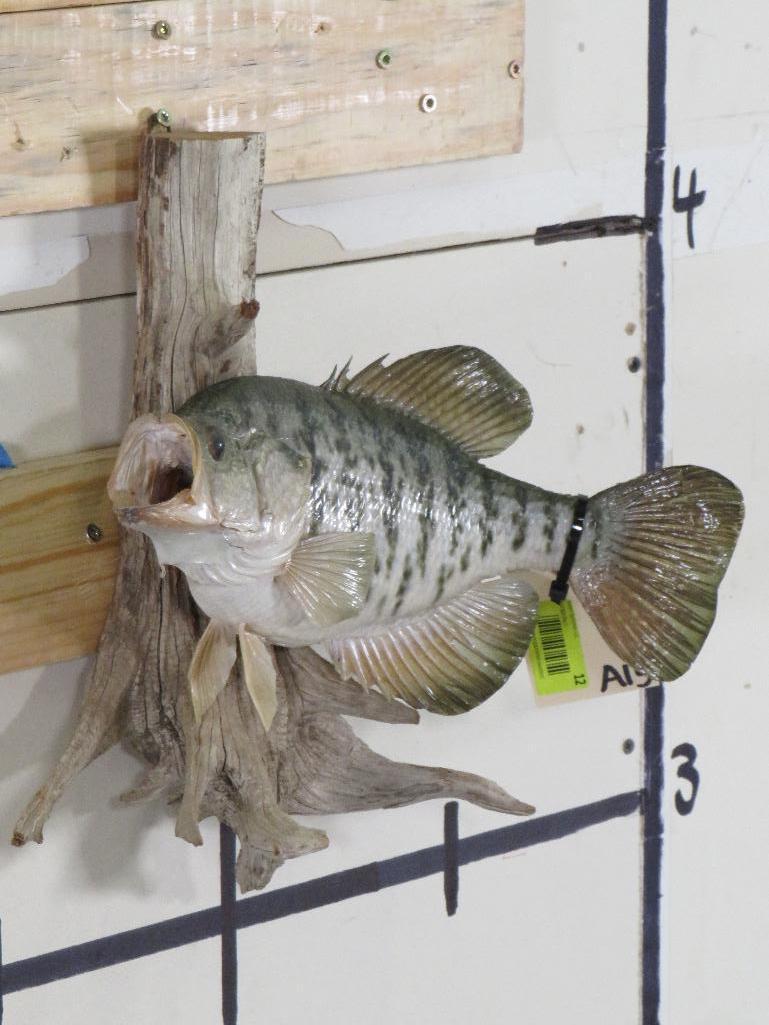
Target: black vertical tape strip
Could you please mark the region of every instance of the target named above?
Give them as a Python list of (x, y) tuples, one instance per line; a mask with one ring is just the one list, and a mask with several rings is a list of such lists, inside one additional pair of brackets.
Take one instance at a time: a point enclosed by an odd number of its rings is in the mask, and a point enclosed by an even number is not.
[[(662, 239), (662, 225), (665, 188), (667, 26), (667, 0), (648, 0), (647, 98), (647, 133), (645, 179), (645, 217), (653, 225), (645, 243), (646, 320), (645, 403), (645, 451), (647, 472), (663, 464), (664, 443), (663, 432), (665, 363), (665, 338), (664, 265)], [(644, 690), (644, 792), (642, 901), (642, 1025), (658, 1025), (660, 1003), (661, 875), (663, 844), (663, 788), (664, 690), (659, 686)]]
[(664, 827), (662, 801), (664, 779), (663, 760), (663, 724), (664, 690), (661, 685), (649, 688), (644, 693), (644, 807), (643, 830), (643, 878), (642, 995), (642, 1025), (658, 1025), (660, 998), (660, 939), (661, 875)]
[(235, 835), (226, 825), (220, 824), (220, 883), (221, 905), (221, 972), (222, 994), (222, 1015), (223, 1025), (237, 1025), (237, 968), (236, 878), (235, 873), (236, 847)]
[(3, 970), (2, 947), (2, 922), (0, 919), (0, 1025), (2, 1025), (3, 1017)]
[(456, 913), (458, 905), (459, 870), (458, 861), (459, 840), (458, 833), (458, 802), (452, 801), (445, 804), (444, 809), (444, 895), (447, 915), (452, 916)]
[(664, 270), (661, 228), (664, 201), (666, 124), (667, 0), (649, 0), (648, 54), (647, 59), (647, 134), (645, 173), (645, 217), (651, 226), (645, 245), (646, 317), (646, 407), (645, 411), (646, 467), (649, 471), (660, 467), (663, 461), (663, 406), (665, 371), (665, 337)]

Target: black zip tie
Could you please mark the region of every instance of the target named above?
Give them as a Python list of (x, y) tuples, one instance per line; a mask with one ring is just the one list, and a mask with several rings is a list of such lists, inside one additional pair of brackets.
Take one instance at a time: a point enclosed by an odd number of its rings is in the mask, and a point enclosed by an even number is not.
[(559, 604), (565, 599), (568, 593), (570, 575), (576, 556), (580, 540), (583, 534), (584, 524), (588, 503), (588, 497), (580, 494), (575, 501), (572, 525), (568, 536), (562, 561), (555, 580), (551, 583), (549, 594), (550, 600)]

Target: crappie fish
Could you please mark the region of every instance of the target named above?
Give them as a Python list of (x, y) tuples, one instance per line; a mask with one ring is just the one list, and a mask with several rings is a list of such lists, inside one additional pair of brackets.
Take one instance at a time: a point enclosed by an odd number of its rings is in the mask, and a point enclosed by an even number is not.
[[(274, 667), (266, 644), (313, 647), (333, 663), (342, 675), (413, 705), (448, 714), (467, 711), (497, 691), (523, 658), (533, 635), (539, 598), (518, 573), (558, 571), (572, 530), (576, 496), (550, 492), (493, 471), (477, 461), (506, 449), (532, 422), (528, 393), (492, 357), (475, 348), (455, 346), (413, 354), (386, 367), (381, 358), (351, 378), (346, 368), (317, 387), (282, 378), (242, 377), (212, 385), (189, 400), (176, 414), (142, 416), (128, 427), (107, 489), (121, 523), (150, 537), (161, 564), (175, 565), (184, 573), (196, 604), (211, 618), (192, 658), (189, 675), (194, 712), (200, 720), (226, 683), (240, 648), (246, 684), (267, 729), (276, 709)], [(590, 497), (569, 582), (617, 656), (662, 681), (684, 674), (701, 647), (715, 616), (717, 588), (735, 547), (743, 516), (742, 495), (732, 483), (711, 469), (684, 466), (661, 469)]]

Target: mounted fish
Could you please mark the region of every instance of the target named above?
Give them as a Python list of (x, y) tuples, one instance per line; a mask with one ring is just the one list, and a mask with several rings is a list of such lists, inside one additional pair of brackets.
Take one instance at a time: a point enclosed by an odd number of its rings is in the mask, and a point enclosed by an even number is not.
[[(413, 354), (386, 366), (381, 358), (351, 378), (346, 367), (318, 387), (280, 378), (242, 377), (213, 385), (190, 399), (175, 415), (141, 417), (129, 427), (107, 489), (122, 524), (149, 535), (160, 562), (183, 570), (196, 603), (211, 618), (191, 661), (189, 680), (195, 716), (200, 720), (225, 685), (240, 649), (246, 684), (266, 729), (276, 711), (275, 669), (266, 644), (314, 648), (345, 677), (416, 707), (449, 714), (467, 711), (492, 695), (518, 666), (533, 637), (538, 602), (535, 590), (518, 576), (525, 571), (557, 572), (574, 525), (575, 496), (549, 492), (495, 472), (477, 461), (505, 450), (529, 425), (532, 416), (528, 393), (493, 358), (475, 348), (456, 346)], [(717, 589), (737, 541), (743, 514), (741, 493), (731, 482), (710, 469), (684, 466), (661, 469), (590, 497), (570, 578), (574, 591), (617, 656), (662, 681), (682, 676), (697, 655), (714, 620)]]

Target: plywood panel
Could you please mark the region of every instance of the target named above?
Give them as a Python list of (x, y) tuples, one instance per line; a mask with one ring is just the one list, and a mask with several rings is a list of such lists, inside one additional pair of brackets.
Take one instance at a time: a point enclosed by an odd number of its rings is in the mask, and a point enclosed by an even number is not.
[[(526, 10), (525, 118), (526, 140), (522, 151), (513, 154), (269, 185), (264, 191), (258, 260), (258, 273), (321, 265), (385, 254), (422, 250), (492, 238), (512, 238), (532, 234), (538, 226), (594, 216), (643, 211), (645, 148), (645, 55), (646, 5), (633, 2), (604, 6), (598, 18), (592, 0), (538, 0)], [(133, 206), (127, 203), (0, 218), (0, 309), (14, 309), (134, 291)], [(87, 241), (88, 257), (67, 272), (64, 257), (82, 255)], [(346, 228), (354, 223), (356, 238)]]
[[(72, 658), (93, 651), (101, 631), (112, 591), (118, 555), (118, 528), (105, 492), (105, 482), (114, 461), (115, 449), (106, 449), (74, 456), (35, 461), (23, 467), (0, 472), (0, 672)], [(98, 527), (99, 533), (93, 541), (86, 533), (89, 524)]]
[[(279, 6), (259, 0), (164, 0), (0, 15), (0, 91), (3, 96), (4, 145), (0, 146), (0, 214), (114, 202), (134, 197), (136, 186), (136, 140), (151, 113), (162, 107), (170, 112), (174, 127), (205, 131), (264, 131), (268, 132), (267, 181), (281, 181), (513, 151), (521, 145), (522, 74), (510, 77), (509, 63), (523, 60), (523, 0), (467, 0), (461, 4), (428, 4), (413, 0), (374, 0), (374, 7), (330, 0), (320, 8), (309, 0), (290, 0)], [(152, 27), (161, 19), (171, 27), (168, 38), (156, 39)], [(388, 68), (377, 67), (376, 54), (386, 48), (392, 56)], [(435, 111), (425, 114), (420, 101), (429, 94), (435, 98)]]
[[(4, 13), (38, 11), (45, 10), (77, 8), (91, 5), (91, 0), (0, 0), (0, 14)], [(126, 0), (100, 0), (100, 4), (119, 3), (126, 2)]]

